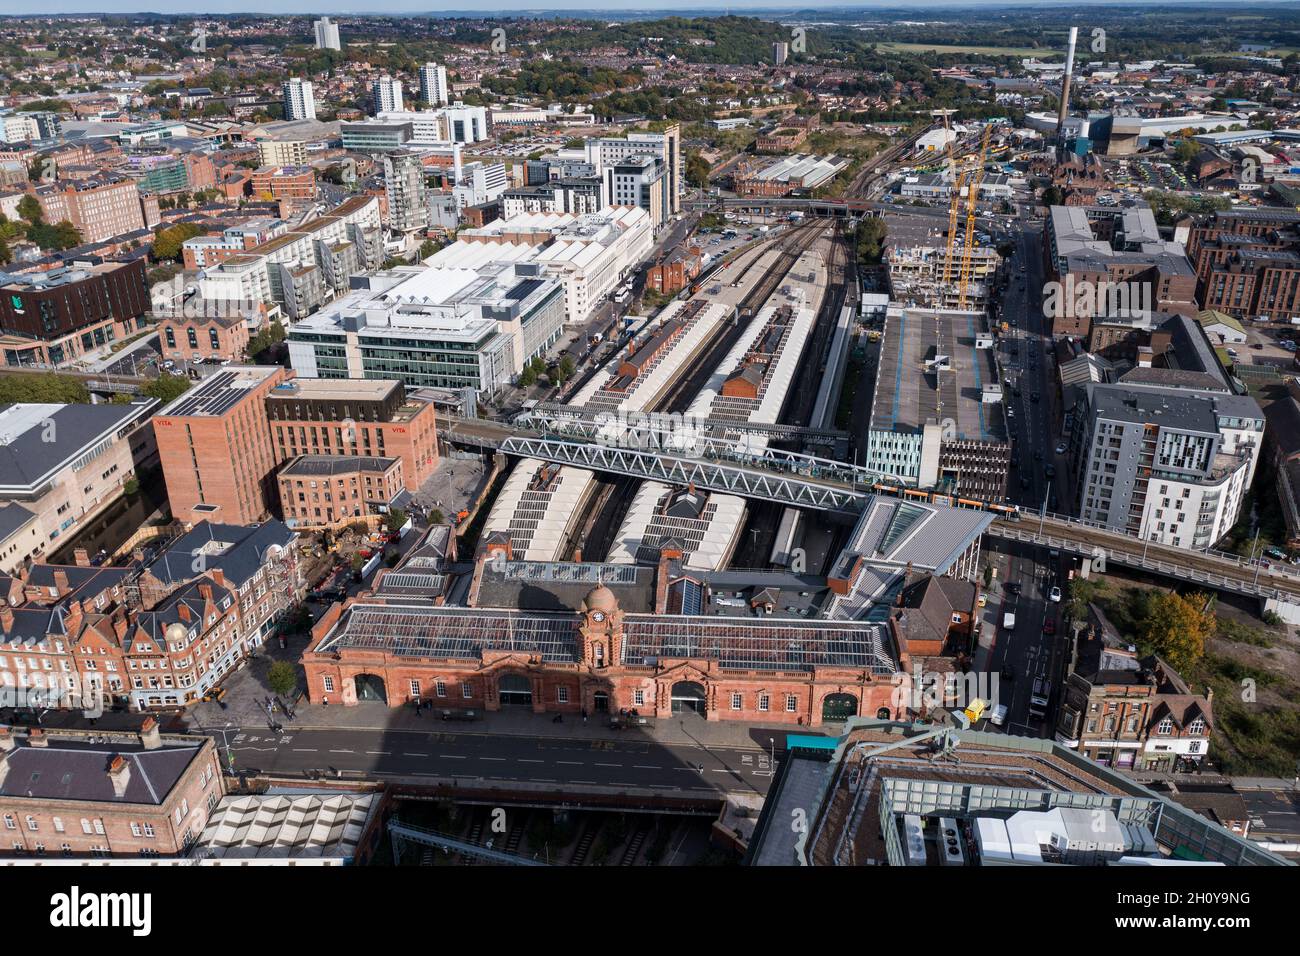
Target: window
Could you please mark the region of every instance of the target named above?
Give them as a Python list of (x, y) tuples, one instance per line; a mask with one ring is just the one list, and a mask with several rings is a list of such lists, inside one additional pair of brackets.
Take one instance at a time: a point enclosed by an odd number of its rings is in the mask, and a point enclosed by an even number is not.
[(441, 698), (446, 697), (446, 685), (444, 681), (438, 680), (435, 685), (435, 692), (437, 697)]
[(155, 835), (154, 826), (150, 823), (146, 821), (143, 825), (144, 836), (148, 838), (153, 838)]
[(645, 702), (645, 693), (643, 689), (635, 689), (633, 695), (633, 702), (635, 706), (643, 706)]
[(96, 818), (93, 822), (95, 833), (99, 835), (105, 835), (105, 830), (103, 822), (101, 818)]
[(557, 703), (568, 703), (569, 699), (569, 687), (561, 685), (557, 687)]
[(1201, 717), (1197, 717), (1188, 725), (1188, 733), (1191, 735), (1199, 735), (1203, 733), (1205, 728), (1205, 722)]
[(465, 699), (470, 699), (473, 695), (471, 686), (469, 682), (462, 682), (461, 685), (462, 697)]
[(760, 694), (758, 700), (758, 711), (765, 712), (769, 710), (770, 698), (768, 694)]
[(54, 817), (52, 820), (52, 824), (56, 833), (64, 833), (65, 831), (64, 825), (62, 819), (58, 817)]
[(38, 832), (38, 825), (36, 819), (30, 815), (26, 815), (25, 821), (28, 831), (33, 832)]
[(786, 700), (786, 711), (792, 713), (796, 711), (797, 705), (797, 698), (793, 695), (787, 695)]
[(17, 828), (14, 819), (12, 815), (6, 814), (4, 817), (4, 824), (6, 829), (13, 830)]
[(1167, 736), (1171, 734), (1173, 729), (1173, 723), (1171, 718), (1167, 717), (1160, 721), (1157, 727), (1157, 734), (1163, 736)]
[(409, 680), (409, 692), (411, 697), (418, 698), (420, 695), (420, 681), (412, 679), (413, 680)]
[(742, 695), (739, 693), (732, 693), (731, 698), (731, 709), (739, 711), (742, 707)]
[(130, 828), (133, 836), (140, 837), (142, 834), (141, 826), (138, 822), (132, 821), (130, 824)]
[(333, 693), (334, 689), (334, 681), (332, 676), (323, 676), (323, 685), (324, 691)]

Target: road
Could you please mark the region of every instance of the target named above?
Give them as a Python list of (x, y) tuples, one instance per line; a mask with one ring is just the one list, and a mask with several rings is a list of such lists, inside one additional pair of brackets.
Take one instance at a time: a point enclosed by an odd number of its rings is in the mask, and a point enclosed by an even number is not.
[[(627, 738), (617, 740), (551, 736), (504, 735), (475, 732), (472, 725), (443, 723), (429, 716), (431, 731), (380, 729), (299, 729), (288, 727), (276, 735), (265, 726), (238, 727), (225, 731), (236, 771), (294, 775), (310, 770), (363, 772), (369, 775), (564, 784), (677, 791), (766, 793), (773, 773), (770, 754), (757, 746), (751, 748), (666, 744), (629, 730)], [(226, 746), (221, 731), (212, 733), (220, 750)]]
[[(1008, 550), (1007, 571), (997, 585), (1001, 595), (996, 636), (989, 654), (987, 669), (991, 679), (1009, 665), (1015, 676), (999, 679), (997, 700), (1008, 707), (1006, 728), (1009, 733), (1040, 737), (1052, 737), (1056, 699), (1059, 695), (1067, 641), (1062, 631), (1061, 604), (1048, 599), (1050, 587), (1060, 581), (1060, 558), (1043, 563), (1041, 550), (1013, 544)], [(1031, 720), (1028, 711), (1033, 678), (1045, 675), (1053, 683), (1053, 699), (1046, 720)], [(1015, 628), (1009, 632), (1000, 625), (1007, 611), (1015, 612)], [(1043, 631), (1046, 621), (1054, 622), (1056, 633), (1050, 636)], [(1020, 595), (1012, 595), (1006, 590), (1009, 583), (1019, 584)]]

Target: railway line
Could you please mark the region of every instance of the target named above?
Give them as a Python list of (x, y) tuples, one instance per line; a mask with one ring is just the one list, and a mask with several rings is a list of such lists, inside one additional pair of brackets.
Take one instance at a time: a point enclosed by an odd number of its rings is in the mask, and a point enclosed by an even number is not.
[[(690, 366), (682, 372), (666, 394), (647, 406), (646, 412), (685, 412), (714, 371), (744, 333), (748, 323), (746, 317), (754, 315), (777, 290), (806, 248), (833, 227), (824, 220), (813, 220), (795, 227), (776, 241), (778, 257), (768, 268), (763, 278), (738, 304), (736, 322), (726, 328)], [(585, 560), (604, 560), (640, 485), (640, 480), (626, 477), (605, 477), (593, 500), (589, 512), (577, 537)], [(732, 282), (743, 285), (760, 265), (763, 256), (758, 256)]]

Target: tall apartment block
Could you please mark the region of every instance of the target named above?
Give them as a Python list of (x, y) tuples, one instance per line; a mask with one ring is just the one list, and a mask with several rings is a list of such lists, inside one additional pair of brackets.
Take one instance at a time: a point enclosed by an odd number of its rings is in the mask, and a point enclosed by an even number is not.
[[(586, 158), (605, 179), (608, 187), (611, 167), (634, 156), (648, 153), (660, 158), (665, 168), (666, 217), (681, 212), (681, 198), (684, 187), (684, 157), (682, 152), (680, 126), (674, 123), (660, 132), (632, 132), (625, 138), (610, 138), (588, 139), (586, 146)], [(612, 202), (612, 189), (607, 198)]]
[(399, 112), (403, 110), (403, 87), (401, 81), (384, 75), (374, 81), (371, 88), (373, 112), (377, 114), (388, 112)]
[(419, 232), (427, 229), (430, 221), (423, 162), (419, 154), (408, 151), (400, 151), (384, 155), (384, 179), (388, 211), (388, 223), (393, 230), (405, 233)]
[(282, 367), (232, 366), (208, 378), (161, 410), (153, 421), (171, 509), (175, 519), (193, 523), (204, 520), (232, 524), (252, 524), (262, 519), (279, 499), (274, 474), (277, 462), (272, 444), (265, 399), (275, 387), (291, 377)]
[(442, 65), (431, 63), (426, 63), (419, 70), (420, 99), (431, 106), (440, 106), (448, 104), (449, 100), (446, 69)]
[(1069, 458), (1074, 474), (1079, 517), (1106, 527), (1176, 547), (1200, 549), (1214, 545), (1235, 523), (1259, 458), (1265, 419), (1259, 405), (1248, 396), (1126, 385), (1089, 384), (1079, 393), (1074, 411), (1077, 423), (1069, 444)]
[(316, 112), (313, 91), (311, 82), (298, 78), (290, 78), (285, 80), (282, 86), (284, 105), (284, 119), (289, 120), (316, 119)]
[(329, 17), (324, 17), (314, 22), (315, 48), (320, 49), (341, 51), (341, 44), (338, 25), (331, 21)]

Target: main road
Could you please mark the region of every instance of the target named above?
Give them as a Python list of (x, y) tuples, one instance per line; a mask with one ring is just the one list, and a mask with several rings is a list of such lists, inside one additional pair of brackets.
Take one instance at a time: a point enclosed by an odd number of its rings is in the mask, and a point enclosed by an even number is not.
[(758, 744), (772, 738), (779, 754), (784, 746), (784, 731), (753, 731), (756, 743), (751, 747), (697, 743), (666, 743), (632, 729), (615, 739), (476, 732), (470, 724), (445, 723), (430, 715), (428, 731), (390, 728), (338, 729), (284, 727), (279, 734), (262, 725), (210, 731), (219, 750), (228, 747), (236, 772), (297, 776), (310, 772), (360, 772), (370, 777), (428, 778), (442, 780), (527, 783), (691, 792), (698, 794), (735, 792), (765, 794), (773, 776), (772, 753)]

